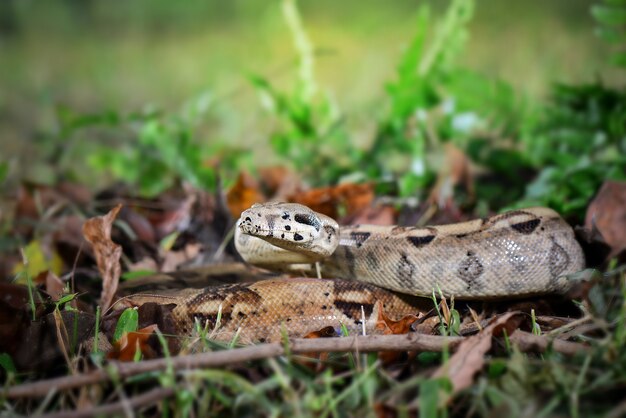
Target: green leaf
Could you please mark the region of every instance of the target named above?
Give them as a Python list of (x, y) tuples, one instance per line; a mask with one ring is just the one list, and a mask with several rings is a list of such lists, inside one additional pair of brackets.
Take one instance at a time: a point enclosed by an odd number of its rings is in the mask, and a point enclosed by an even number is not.
[(1, 367), (8, 373), (16, 373), (17, 371), (14, 364), (12, 359), (8, 353), (0, 353), (0, 367)]
[(59, 309), (59, 307), (73, 300), (79, 294), (77, 293), (72, 293), (74, 294), (69, 294), (62, 296), (56, 303), (55, 301), (56, 309)]
[(170, 251), (180, 234), (180, 232), (179, 231), (175, 231), (166, 236), (159, 242), (159, 246), (162, 250), (166, 251)]
[(626, 24), (626, 8), (617, 7), (598, 4), (599, 5), (593, 5), (591, 9), (591, 13), (598, 22), (605, 25), (610, 26), (620, 26)]
[(137, 330), (138, 326), (138, 311), (134, 308), (128, 308), (121, 314), (116, 326), (113, 339), (114, 341), (118, 341), (124, 333), (133, 332)]
[(494, 359), (489, 365), (488, 370), (488, 374), (490, 378), (495, 378), (500, 376), (504, 374), (507, 369), (507, 363), (505, 360), (499, 359)]
[(8, 175), (9, 170), (9, 166), (7, 162), (0, 162), (0, 183), (1, 183), (5, 180)]
[(624, 31), (616, 30), (615, 28), (605, 27), (599, 27), (595, 29), (595, 34), (600, 38), (609, 43), (617, 44), (626, 41), (626, 34)]
[(626, 51), (624, 51), (613, 54), (610, 59), (613, 64), (618, 66), (625, 67), (626, 67)]
[(155, 271), (149, 270), (138, 270), (136, 271), (129, 271), (122, 274), (121, 277), (124, 280), (131, 280), (135, 279), (152, 275), (156, 273)]
[(420, 417), (427, 418), (438, 418), (438, 406), (440, 387), (440, 381), (437, 379), (428, 379), (420, 383), (419, 409), (420, 413)]

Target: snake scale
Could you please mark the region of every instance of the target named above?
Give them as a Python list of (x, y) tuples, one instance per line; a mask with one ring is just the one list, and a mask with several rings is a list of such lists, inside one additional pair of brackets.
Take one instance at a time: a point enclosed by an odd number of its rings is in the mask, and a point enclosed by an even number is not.
[(237, 332), (241, 342), (276, 341), (284, 331), (290, 338), (331, 326), (338, 332), (341, 324), (353, 333), (375, 332), (381, 309), (389, 316), (397, 318), (407, 314), (428, 311), (433, 302), (417, 296), (430, 296), (433, 291), (463, 299), (498, 299), (568, 291), (570, 285), (566, 276), (584, 268), (584, 256), (571, 227), (553, 210), (540, 207), (510, 211), (487, 218), (446, 225), (416, 227), (357, 225), (340, 228), (334, 220), (302, 205), (290, 203), (255, 204), (240, 215), (235, 234), (235, 246), (246, 262), (270, 269), (315, 272), (314, 265), (321, 267), (321, 276), (334, 279), (273, 279), (247, 284), (179, 290), (168, 295), (132, 295), (121, 300), (118, 307), (138, 306), (146, 302), (171, 303), (175, 305), (172, 313), (180, 334), (191, 334), (194, 322), (215, 328), (219, 310), (221, 319), (214, 338), (229, 341)]

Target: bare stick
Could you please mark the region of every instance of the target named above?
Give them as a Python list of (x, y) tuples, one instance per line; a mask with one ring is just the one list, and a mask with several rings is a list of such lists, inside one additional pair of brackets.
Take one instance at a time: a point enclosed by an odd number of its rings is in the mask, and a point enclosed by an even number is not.
[[(335, 338), (305, 339), (296, 339), (290, 340), (290, 351), (295, 354), (315, 352), (355, 352), (372, 352), (384, 350), (393, 351), (407, 351), (411, 350), (432, 351), (441, 351), (445, 345), (454, 348), (464, 338), (460, 337), (442, 337), (415, 333), (416, 334), (376, 336), (362, 336)], [(280, 356), (286, 354), (282, 343), (269, 343), (222, 351), (201, 353), (164, 359), (147, 360), (136, 363), (111, 363), (110, 367), (114, 368), (113, 373), (123, 378), (152, 371), (164, 370), (170, 362), (175, 370), (180, 371), (186, 369), (206, 367), (215, 367), (272, 357)], [(44, 396), (50, 389), (62, 390), (110, 380), (109, 373), (104, 369), (98, 369), (88, 373), (37, 381), (8, 388), (4, 395), (10, 398)]]
[(122, 401), (87, 409), (74, 411), (61, 411), (50, 414), (40, 415), (39, 418), (84, 418), (96, 416), (107, 416), (124, 411), (127, 409), (134, 410), (143, 407), (152, 405), (159, 401), (175, 394), (175, 389), (170, 387), (158, 387), (132, 398)]
[(508, 338), (519, 347), (521, 351), (526, 352), (532, 351), (537, 352), (545, 352), (551, 344), (554, 351), (567, 355), (574, 355), (578, 353), (585, 352), (589, 350), (588, 346), (579, 343), (561, 340), (544, 336), (539, 336), (528, 332), (517, 330)]
[[(316, 352), (359, 352), (394, 351), (440, 351), (446, 346), (454, 350), (464, 338), (435, 336), (415, 333), (400, 335), (368, 336), (358, 336), (337, 338), (297, 339), (290, 340), (290, 352), (296, 354)], [(242, 362), (280, 356), (286, 354), (282, 343), (269, 343), (222, 351), (201, 353), (176, 357), (148, 360), (136, 363), (111, 363), (112, 373), (122, 378), (149, 372), (164, 370), (170, 365), (179, 372), (189, 369), (225, 366)], [(98, 369), (88, 373), (44, 380), (15, 386), (7, 389), (4, 394), (9, 398), (15, 398), (45, 396), (51, 389), (62, 390), (103, 382), (110, 380), (110, 376), (106, 369)], [(545, 351), (552, 341), (546, 337), (517, 331), (511, 335), (510, 339), (519, 345), (523, 351)], [(587, 348), (583, 345), (554, 339), (552, 346), (554, 350), (570, 355)]]

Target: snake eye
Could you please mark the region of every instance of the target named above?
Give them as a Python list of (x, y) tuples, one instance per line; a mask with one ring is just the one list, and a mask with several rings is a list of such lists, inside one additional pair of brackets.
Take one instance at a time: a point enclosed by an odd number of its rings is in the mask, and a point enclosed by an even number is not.
[(299, 223), (307, 225), (314, 227), (317, 231), (319, 231), (321, 226), (320, 223), (319, 219), (315, 216), (310, 214), (297, 214), (294, 216), (294, 220)]

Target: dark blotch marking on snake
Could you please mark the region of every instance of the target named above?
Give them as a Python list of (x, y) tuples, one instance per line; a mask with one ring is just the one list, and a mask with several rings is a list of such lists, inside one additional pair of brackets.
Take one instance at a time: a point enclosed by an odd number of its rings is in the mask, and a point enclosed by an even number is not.
[(530, 234), (538, 227), (542, 220), (538, 219), (533, 219), (531, 220), (522, 222), (514, 224), (511, 225), (511, 228), (518, 232), (526, 235)]
[(350, 277), (353, 278), (355, 277), (355, 273), (356, 261), (355, 257), (352, 251), (349, 247), (345, 246), (347, 247), (343, 247), (345, 252), (345, 258), (346, 264), (348, 268), (348, 272)]
[(285, 212), (285, 214), (284, 212), (282, 216), (281, 216), (283, 220), (289, 220), (290, 218), (290, 217), (289, 213)]
[(294, 241), (299, 241), (303, 240), (303, 236), (297, 233), (294, 233)]
[(332, 226), (328, 225), (324, 226), (324, 231), (326, 232), (327, 236), (327, 240), (330, 244), (332, 238), (335, 234), (335, 230)]
[(426, 236), (421, 236), (419, 237), (415, 236), (411, 236), (407, 237), (407, 239), (411, 244), (417, 248), (419, 248), (427, 245), (433, 241), (435, 237), (434, 235), (430, 235)]
[(365, 256), (365, 258), (369, 267), (373, 270), (378, 270), (380, 266), (379, 262), (378, 257), (374, 251), (369, 251)]
[(355, 324), (360, 324), (362, 317), (361, 306), (365, 314), (365, 319), (367, 320), (373, 311), (374, 304), (370, 303), (363, 303), (347, 301), (338, 299), (334, 303), (335, 307), (342, 312), (349, 318), (354, 320)]
[(396, 226), (392, 228), (390, 232), (391, 235), (397, 235), (405, 232), (409, 229), (411, 229), (408, 227), (400, 226)]
[[(193, 325), (197, 321), (201, 327), (207, 326), (208, 329), (214, 329), (218, 314), (214, 313), (191, 312), (188, 314)], [(232, 317), (231, 313), (229, 312), (222, 311), (220, 320), (222, 325), (226, 325), (231, 321)], [(208, 326), (206, 325), (208, 321)]]
[(412, 277), (416, 269), (414, 264), (410, 262), (406, 253), (401, 253), (401, 257), (398, 263), (397, 270), (397, 274), (400, 280), (408, 285), (412, 285)]
[(531, 213), (521, 210), (513, 210), (513, 211), (502, 213), (504, 214), (497, 215), (490, 217), (485, 218), (481, 218), (481, 226), (480, 230), (483, 230), (490, 226), (495, 224), (500, 221), (511, 218), (516, 216), (525, 215), (531, 217), (536, 216)]
[(460, 278), (467, 283), (469, 289), (476, 284), (476, 279), (481, 276), (484, 271), (484, 268), (480, 260), (473, 251), (468, 251), (467, 256), (460, 264), (457, 273)]
[(319, 231), (321, 227), (321, 224), (317, 216), (315, 216), (311, 214), (295, 214), (294, 217), (294, 221), (305, 225), (312, 226), (317, 230), (315, 231)]
[(273, 230), (275, 226), (275, 221), (277, 217), (278, 219), (278, 215), (268, 214), (266, 217), (268, 228), (268, 230), (272, 231)]
[(551, 236), (552, 244), (550, 251), (548, 260), (550, 273), (553, 279), (558, 278), (566, 269), (570, 263), (570, 258), (566, 251), (564, 250), (562, 246), (558, 244), (553, 236)]
[(357, 247), (361, 247), (366, 240), (371, 236), (371, 233), (367, 232), (350, 232), (350, 238), (355, 242)]
[(243, 303), (248, 304), (251, 306), (259, 305), (262, 301), (262, 297), (255, 291), (249, 288), (250, 284), (235, 284), (231, 285), (219, 286), (205, 288), (204, 291), (189, 301), (188, 305), (192, 306), (216, 300), (224, 301), (224, 303), (232, 304)]

